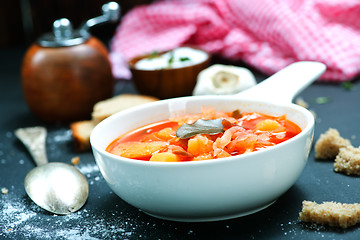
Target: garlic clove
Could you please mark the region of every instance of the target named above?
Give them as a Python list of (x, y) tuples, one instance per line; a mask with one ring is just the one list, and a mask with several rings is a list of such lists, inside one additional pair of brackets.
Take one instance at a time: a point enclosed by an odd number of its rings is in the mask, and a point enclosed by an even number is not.
[(226, 95), (235, 94), (240, 92), (257, 84), (254, 75), (248, 69), (229, 65), (216, 64), (207, 68), (200, 72), (197, 78), (197, 82), (195, 87), (193, 91), (193, 95)]

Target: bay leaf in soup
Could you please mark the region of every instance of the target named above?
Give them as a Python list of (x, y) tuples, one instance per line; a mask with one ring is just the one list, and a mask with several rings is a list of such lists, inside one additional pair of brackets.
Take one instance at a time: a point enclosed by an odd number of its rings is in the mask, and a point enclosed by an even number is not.
[(176, 132), (176, 136), (182, 139), (184, 139), (189, 138), (198, 134), (207, 134), (212, 135), (224, 132), (224, 128), (222, 123), (223, 119), (219, 119), (207, 120), (200, 119), (195, 122), (191, 124), (184, 124), (179, 127)]

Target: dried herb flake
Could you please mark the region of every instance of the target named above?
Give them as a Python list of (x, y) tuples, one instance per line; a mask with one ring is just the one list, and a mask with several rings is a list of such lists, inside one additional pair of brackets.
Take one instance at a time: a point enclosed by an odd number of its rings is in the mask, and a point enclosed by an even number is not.
[(155, 50), (155, 51), (152, 52), (148, 57), (148, 59), (151, 59), (156, 58), (160, 56), (159, 52)]
[(190, 58), (188, 57), (180, 57), (180, 61), (182, 62), (186, 61), (190, 61)]
[(349, 90), (347, 91), (353, 90), (354, 86), (352, 82), (344, 82), (342, 85), (342, 86), (345, 90)]
[(325, 104), (330, 102), (331, 100), (331, 98), (329, 97), (317, 97), (316, 99), (316, 103), (319, 104)]

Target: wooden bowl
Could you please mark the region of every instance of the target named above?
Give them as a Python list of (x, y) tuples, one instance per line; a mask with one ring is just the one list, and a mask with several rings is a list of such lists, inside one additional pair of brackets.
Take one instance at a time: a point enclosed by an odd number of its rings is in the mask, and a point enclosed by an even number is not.
[(197, 75), (204, 69), (208, 67), (210, 63), (210, 56), (207, 52), (203, 51), (207, 56), (206, 60), (196, 64), (179, 68), (167, 68), (152, 70), (145, 70), (139, 69), (135, 67), (136, 63), (142, 59), (151, 57), (151, 54), (140, 56), (134, 58), (129, 61), (129, 65), (132, 75), (132, 79), (136, 88), (141, 94), (154, 96), (158, 98), (163, 99), (186, 96), (190, 96), (196, 84), (197, 79)]

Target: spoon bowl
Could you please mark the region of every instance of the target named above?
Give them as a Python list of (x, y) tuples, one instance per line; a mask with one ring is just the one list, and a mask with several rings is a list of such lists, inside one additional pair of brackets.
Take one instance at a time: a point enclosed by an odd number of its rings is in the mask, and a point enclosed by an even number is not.
[[(99, 123), (93, 130), (90, 138), (94, 156), (102, 174), (110, 187), (117, 195), (130, 204), (153, 216), (168, 220), (192, 222), (222, 220), (251, 214), (267, 207), (293, 186), (305, 167), (313, 139), (314, 125), (314, 117), (307, 109), (291, 103), (292, 98), (300, 91), (317, 79), (325, 70), (325, 66), (321, 63), (311, 62), (300, 62), (289, 66), (256, 86), (237, 95), (231, 96), (203, 96), (179, 98), (159, 101), (123, 111), (112, 116)], [(135, 128), (158, 121), (179, 115), (199, 113), (204, 106), (211, 106), (216, 110), (230, 112), (236, 109), (248, 112), (258, 112), (275, 116), (286, 115), (289, 120), (297, 124), (303, 130), (298, 135), (273, 147), (250, 153), (230, 157), (204, 161), (182, 162), (154, 162), (133, 160), (108, 153), (104, 150), (115, 138)]]
[(79, 170), (73, 166), (62, 162), (57, 162), (47, 163), (46, 151), (45, 150), (46, 129), (41, 127), (31, 127), (29, 128), (22, 128), (15, 131), (15, 135), (23, 142), (33, 157), (35, 162), (38, 166), (30, 171), (26, 176), (24, 182), (25, 190), (28, 195), (37, 205), (50, 212), (61, 215), (69, 214), (78, 210), (84, 205), (87, 200), (89, 189), (87, 180)]

